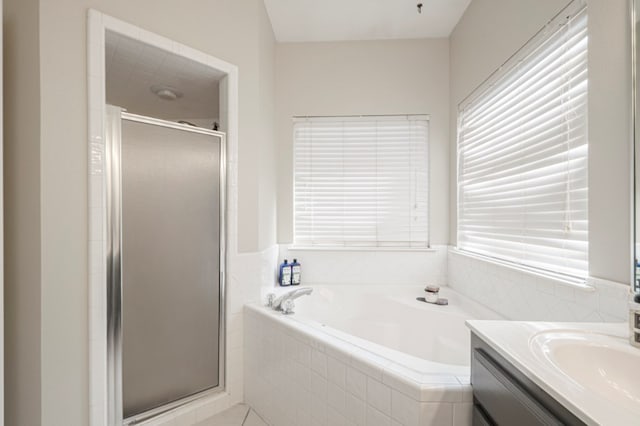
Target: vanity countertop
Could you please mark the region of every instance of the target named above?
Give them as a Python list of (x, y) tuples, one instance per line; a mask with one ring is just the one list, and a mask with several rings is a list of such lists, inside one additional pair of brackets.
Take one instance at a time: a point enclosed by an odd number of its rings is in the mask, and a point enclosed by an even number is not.
[[(592, 386), (597, 380), (580, 384), (555, 366), (547, 347), (540, 345), (540, 338), (555, 333), (572, 336), (583, 336), (583, 344), (590, 345), (590, 336), (601, 336), (634, 357), (636, 353), (640, 358), (640, 349), (632, 348), (628, 341), (628, 323), (571, 323), (470, 320), (466, 323), (472, 331), (503, 357), (527, 376), (542, 389), (588, 425), (640, 425), (640, 400), (636, 394), (625, 391), (624, 384), (620, 386), (612, 381), (619, 380), (628, 381), (633, 380), (634, 372), (627, 377), (611, 379), (607, 374), (607, 361), (602, 363), (601, 368), (594, 369), (596, 379), (606, 380), (616, 391), (602, 393), (601, 388), (594, 390)], [(576, 361), (575, 370), (581, 368), (578, 361), (588, 362), (586, 358)], [(571, 355), (569, 362), (582, 356)], [(619, 394), (613, 395), (617, 390)]]

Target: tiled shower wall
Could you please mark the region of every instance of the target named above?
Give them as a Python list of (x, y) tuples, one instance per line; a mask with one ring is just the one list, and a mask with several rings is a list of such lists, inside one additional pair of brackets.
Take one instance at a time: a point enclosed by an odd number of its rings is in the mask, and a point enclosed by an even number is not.
[(629, 294), (629, 285), (593, 278), (587, 280), (586, 286), (582, 287), (506, 266), (466, 254), (450, 247), (448, 257), (449, 286), (461, 293), (489, 307), (506, 318), (512, 320), (527, 320), (593, 322), (622, 322), (626, 320)]

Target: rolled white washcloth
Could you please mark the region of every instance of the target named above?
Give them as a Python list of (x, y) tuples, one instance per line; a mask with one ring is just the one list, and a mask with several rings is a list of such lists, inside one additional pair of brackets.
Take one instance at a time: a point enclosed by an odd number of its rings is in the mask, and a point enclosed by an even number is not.
[(425, 301), (429, 303), (435, 303), (438, 301), (439, 297), (439, 292), (440, 288), (437, 286), (429, 285), (425, 287)]

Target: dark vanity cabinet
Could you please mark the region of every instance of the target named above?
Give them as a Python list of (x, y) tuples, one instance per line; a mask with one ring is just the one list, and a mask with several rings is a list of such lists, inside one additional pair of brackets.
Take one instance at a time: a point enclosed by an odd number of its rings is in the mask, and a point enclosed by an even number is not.
[(564, 425), (584, 425), (584, 423), (528, 378), (476, 335), (472, 333), (472, 342), (471, 379), (474, 397), (473, 426), (496, 425), (513, 426)]

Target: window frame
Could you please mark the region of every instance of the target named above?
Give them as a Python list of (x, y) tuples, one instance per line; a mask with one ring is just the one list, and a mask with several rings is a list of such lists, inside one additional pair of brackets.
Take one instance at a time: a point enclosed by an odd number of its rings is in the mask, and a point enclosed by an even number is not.
[[(431, 252), (436, 250), (431, 247), (430, 237), (431, 231), (431, 148), (431, 114), (412, 114), (334, 115), (292, 116), (292, 172), (291, 176), (292, 182), (291, 192), (292, 200), (291, 212), (292, 216), (292, 238), (291, 249), (307, 251), (354, 251), (422, 252)], [(409, 121), (426, 121), (427, 126), (425, 143), (426, 147), (427, 201), (426, 215), (427, 229), (426, 239), (423, 246), (397, 245), (380, 245), (380, 240), (370, 245), (351, 245), (343, 243), (339, 244), (316, 244), (297, 241), (296, 234), (296, 175), (295, 171), (296, 163), (296, 123), (303, 121), (327, 121), (344, 122), (374, 120), (397, 120), (405, 117)]]
[[(490, 255), (461, 247), (459, 243), (461, 231), (460, 227), (461, 209), (461, 169), (461, 142), (460, 131), (462, 115), (462, 111), (486, 95), (491, 95), (491, 89), (505, 77), (509, 77), (510, 72), (530, 55), (538, 50), (544, 42), (550, 40), (567, 21), (572, 19), (582, 13), (586, 13), (588, 18), (588, 9), (586, 0), (574, 0), (566, 6), (537, 33), (499, 67), (483, 82), (458, 104), (457, 114), (456, 147), (456, 250), (467, 255), (531, 273), (547, 276), (576, 284), (584, 285), (589, 275), (588, 246), (589, 242), (588, 231), (588, 216), (587, 218), (586, 267), (584, 274), (578, 275), (569, 274), (563, 271), (556, 271), (530, 265), (525, 262), (520, 262), (497, 255)], [(585, 116), (585, 125), (588, 129), (588, 106)], [(588, 130), (585, 136), (588, 150), (589, 143)], [(589, 26), (587, 22), (587, 40)], [(588, 177), (588, 165), (587, 165), (586, 173)], [(587, 212), (589, 201), (587, 196)], [(587, 180), (587, 194), (589, 185)], [(587, 152), (587, 163), (589, 156)]]

